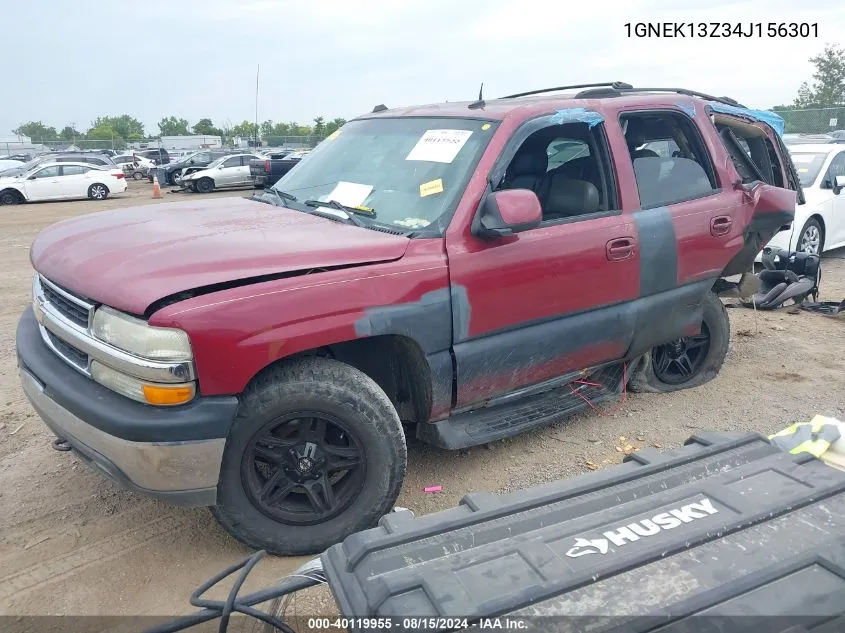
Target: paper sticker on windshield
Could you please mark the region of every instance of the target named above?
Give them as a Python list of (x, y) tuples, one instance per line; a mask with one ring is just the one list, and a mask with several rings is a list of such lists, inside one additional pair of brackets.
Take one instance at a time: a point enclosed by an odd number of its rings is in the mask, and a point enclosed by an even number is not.
[(435, 194), (443, 192), (444, 189), (442, 179), (438, 179), (427, 182), (420, 185), (419, 189), (420, 197), (424, 197)]
[(426, 131), (407, 156), (405, 160), (426, 161), (444, 163), (451, 163), (473, 132), (468, 130), (436, 129)]
[(405, 228), (414, 229), (419, 229), (424, 228), (432, 223), (427, 220), (419, 218), (406, 218), (402, 220), (397, 220), (392, 223), (401, 226)]
[(333, 140), (337, 138), (341, 133), (341, 129), (338, 129), (325, 138), (327, 139), (325, 140)]
[(809, 168), (797, 168), (797, 172), (800, 173), (807, 173), (809, 170)]
[(332, 191), (332, 192), (322, 197), (324, 202), (328, 202), (333, 200), (345, 206), (352, 207), (356, 207), (363, 204), (373, 189), (373, 185), (369, 185), (340, 181)]

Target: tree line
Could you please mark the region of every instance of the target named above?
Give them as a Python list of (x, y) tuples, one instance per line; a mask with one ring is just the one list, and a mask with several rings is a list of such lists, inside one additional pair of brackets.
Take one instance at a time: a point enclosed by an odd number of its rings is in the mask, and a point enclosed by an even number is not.
[[(837, 121), (832, 126), (840, 129), (845, 128), (845, 50), (829, 43), (822, 52), (809, 60), (816, 67), (811, 80), (803, 82), (792, 104), (772, 107), (786, 120), (786, 132), (822, 132), (830, 130), (832, 121)], [(237, 136), (252, 140), (257, 137), (271, 145), (280, 145), (284, 136), (312, 136), (317, 140), (330, 134), (346, 123), (344, 118), (336, 118), (327, 121), (323, 116), (316, 117), (311, 125), (290, 122), (286, 123), (267, 120), (257, 125), (245, 120), (235, 126), (228, 122), (216, 127), (210, 118), (201, 118), (191, 127), (187, 119), (170, 116), (161, 119), (158, 124), (158, 136), (174, 136), (191, 134), (221, 136), (225, 145)], [(127, 114), (97, 117), (86, 131), (80, 131), (69, 125), (59, 130), (40, 121), (32, 121), (22, 124), (11, 132), (29, 137), (35, 142), (65, 141), (83, 147), (102, 146), (103, 141), (112, 141), (115, 148), (124, 147), (126, 143), (146, 139), (144, 125), (137, 119)]]
[[(274, 122), (268, 119), (257, 126), (254, 122), (244, 121), (235, 125), (228, 122), (216, 127), (210, 118), (200, 118), (192, 127), (187, 119), (174, 116), (161, 118), (157, 125), (158, 133), (154, 137), (189, 135), (221, 136), (225, 145), (237, 137), (253, 140), (258, 138), (270, 145), (281, 145), (286, 136), (308, 136), (318, 140), (332, 133), (347, 122), (344, 118), (336, 118), (327, 121), (323, 116), (316, 117), (311, 125), (294, 122)], [(126, 143), (148, 139), (143, 123), (128, 114), (117, 116), (101, 116), (96, 118), (85, 131), (77, 130), (74, 125), (68, 125), (59, 130), (40, 121), (29, 121), (18, 126), (11, 133), (29, 137), (34, 143), (55, 142), (66, 142), (83, 148), (102, 146), (104, 141), (111, 143), (117, 148), (125, 147)]]
[(827, 132), (837, 129), (845, 129), (845, 51), (840, 47), (828, 44), (823, 51), (809, 60), (815, 68), (811, 81), (806, 81), (802, 83), (792, 104), (775, 106), (772, 109), (785, 119), (785, 133), (816, 133)]

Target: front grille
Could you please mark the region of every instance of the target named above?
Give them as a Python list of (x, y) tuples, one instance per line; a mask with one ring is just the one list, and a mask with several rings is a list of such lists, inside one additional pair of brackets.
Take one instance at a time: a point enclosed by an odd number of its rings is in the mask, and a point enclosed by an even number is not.
[(64, 296), (45, 283), (41, 286), (46, 301), (67, 319), (80, 326), (86, 328), (88, 327), (89, 311), (87, 308), (68, 299)]
[(50, 341), (55, 348), (65, 359), (81, 368), (87, 370), (89, 361), (88, 355), (72, 345), (58, 338), (51, 331), (44, 329)]

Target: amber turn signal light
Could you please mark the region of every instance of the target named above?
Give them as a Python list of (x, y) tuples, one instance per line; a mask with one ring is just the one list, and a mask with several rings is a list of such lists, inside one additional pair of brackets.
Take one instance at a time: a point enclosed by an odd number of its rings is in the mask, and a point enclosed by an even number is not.
[(143, 384), (143, 389), (144, 397), (149, 404), (156, 405), (176, 405), (185, 403), (193, 399), (195, 392), (193, 385), (168, 386)]

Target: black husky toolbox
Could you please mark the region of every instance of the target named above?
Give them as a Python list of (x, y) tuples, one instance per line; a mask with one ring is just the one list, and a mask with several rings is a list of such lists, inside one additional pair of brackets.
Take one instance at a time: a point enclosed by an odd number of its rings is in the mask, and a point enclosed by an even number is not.
[(535, 631), (684, 633), (688, 632), (845, 633), (845, 474), (806, 454), (793, 455), (779, 451), (760, 435), (729, 436), (709, 433), (694, 436), (680, 449), (662, 453), (651, 448), (632, 455), (620, 466), (502, 496), (486, 493), (469, 493), (456, 508), (418, 518), (404, 511), (385, 516), (377, 527), (351, 536), (321, 556), (336, 601), (353, 630), (388, 627), (392, 630), (447, 630), (465, 627)]

